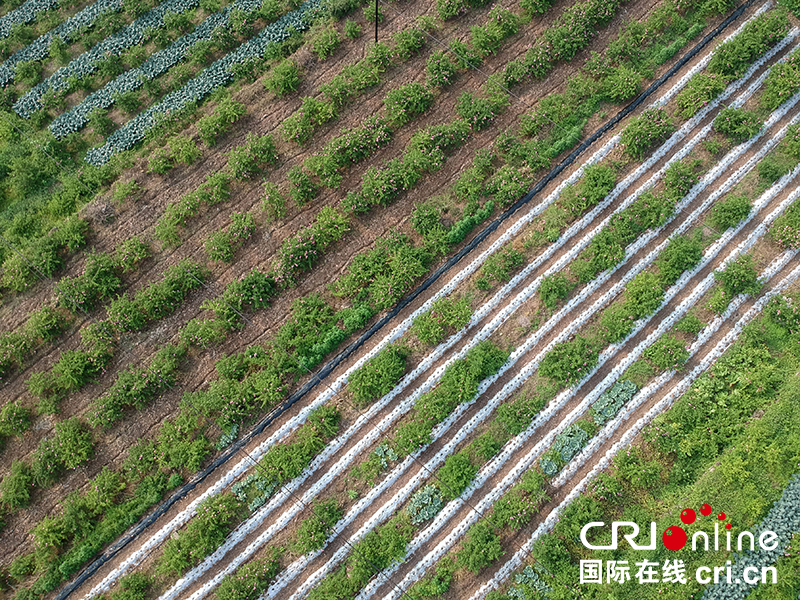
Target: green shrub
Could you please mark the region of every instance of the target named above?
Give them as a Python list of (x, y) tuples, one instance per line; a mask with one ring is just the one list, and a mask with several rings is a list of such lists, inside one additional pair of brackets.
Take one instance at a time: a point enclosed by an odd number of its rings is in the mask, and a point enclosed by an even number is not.
[(275, 164), (278, 158), (275, 145), (270, 135), (257, 136), (252, 133), (248, 133), (244, 143), (231, 150), (228, 156), (228, 167), (234, 179), (241, 181), (252, 178), (263, 173), (266, 167)]
[(409, 351), (401, 346), (389, 345), (376, 356), (353, 373), (348, 380), (348, 389), (353, 395), (354, 404), (358, 407), (362, 407), (388, 393), (405, 373), (406, 361)]
[(292, 92), (296, 91), (300, 83), (300, 78), (299, 71), (295, 63), (289, 59), (285, 59), (273, 67), (271, 71), (263, 81), (265, 88), (280, 97)]
[(444, 87), (453, 83), (458, 75), (456, 66), (453, 62), (449, 53), (445, 51), (439, 50), (431, 53), (427, 61), (427, 74), (429, 86)]
[(713, 226), (721, 232), (736, 226), (749, 215), (752, 208), (752, 203), (748, 197), (743, 195), (729, 195), (729, 196), (715, 204), (710, 215), (710, 221)]
[(349, 19), (344, 22), (344, 32), (345, 36), (349, 38), (354, 40), (361, 36), (362, 32), (361, 28), (359, 24), (352, 20)]
[(30, 409), (24, 406), (20, 405), (18, 401), (6, 403), (0, 411), (0, 437), (21, 436), (24, 432), (30, 428), (32, 422)]
[(216, 600), (255, 600), (266, 591), (270, 584), (281, 570), (281, 565), (279, 561), (281, 550), (275, 549), (270, 549), (268, 556), (248, 562), (223, 579), (216, 591)]
[(464, 451), (460, 451), (447, 457), (444, 464), (439, 470), (436, 477), (444, 499), (448, 501), (458, 498), (465, 489), (471, 483), (478, 471), (479, 467), (471, 462), (468, 453)]
[(262, 198), (262, 208), (268, 215), (269, 220), (278, 220), (286, 217), (286, 200), (276, 185), (268, 181), (264, 181), (264, 194)]
[(800, 51), (794, 51), (785, 62), (773, 66), (763, 84), (763, 90), (760, 102), (763, 107), (771, 111), (777, 108), (800, 90)]
[(726, 86), (725, 79), (721, 76), (705, 73), (697, 73), (688, 83), (676, 98), (676, 102), (678, 109), (678, 116), (683, 119), (687, 119), (691, 117), (715, 98), (724, 90)]
[(338, 32), (331, 22), (325, 26), (317, 27), (310, 37), (310, 42), (311, 48), (320, 60), (324, 60), (332, 55), (341, 42)]
[(180, 575), (199, 562), (221, 544), (239, 519), (242, 509), (241, 504), (232, 493), (224, 493), (211, 497), (200, 504), (194, 517), (177, 537), (169, 539), (165, 544), (163, 553), (156, 564), (156, 573), (163, 575)]
[(80, 421), (75, 417), (55, 424), (53, 436), (42, 439), (33, 455), (31, 470), (35, 483), (43, 487), (53, 484), (65, 469), (74, 469), (89, 460), (94, 455), (94, 444), (92, 435), (85, 423)]
[(633, 329), (635, 322), (635, 318), (626, 307), (624, 303), (614, 303), (603, 311), (600, 318), (601, 334), (604, 340), (609, 343), (615, 343), (624, 339)]
[(676, 331), (688, 333), (693, 336), (695, 336), (707, 325), (694, 314), (688, 314), (679, 321), (675, 326)]
[(659, 276), (650, 272), (643, 272), (639, 274), (627, 285), (625, 293), (625, 308), (637, 319), (642, 318), (651, 314), (661, 305), (664, 295), (664, 291)]
[(228, 132), (237, 121), (246, 113), (246, 109), (245, 105), (227, 96), (220, 101), (213, 113), (205, 116), (198, 120), (197, 125), (200, 136), (209, 146), (213, 146), (219, 139), (223, 135)]
[(305, 554), (322, 548), (334, 525), (342, 517), (343, 512), (333, 497), (322, 501), (315, 501), (311, 507), (312, 515), (303, 520), (298, 528), (296, 536), (295, 549), (299, 554)]
[(485, 193), (491, 197), (498, 205), (508, 205), (522, 198), (528, 190), (530, 184), (523, 171), (510, 165), (504, 165), (486, 182), (485, 189)]
[(141, 262), (150, 256), (150, 250), (146, 243), (137, 237), (131, 237), (120, 243), (115, 250), (114, 260), (123, 273), (135, 270)]
[(460, 118), (467, 122), (473, 130), (478, 131), (483, 129), (491, 125), (496, 117), (504, 110), (508, 102), (507, 96), (499, 94), (484, 98), (476, 96), (471, 92), (466, 91), (459, 96), (456, 106), (456, 111)]
[(436, 0), (436, 5), (437, 11), (441, 19), (445, 21), (456, 18), (464, 14), (468, 11), (467, 0)]
[(29, 504), (34, 481), (31, 469), (26, 462), (18, 460), (13, 460), (11, 467), (10, 472), (0, 480), (0, 499), (8, 510), (15, 510), (26, 507)]
[(65, 330), (68, 324), (67, 318), (59, 311), (49, 306), (45, 306), (34, 312), (30, 316), (24, 326), (24, 333), (32, 340), (47, 342), (53, 340)]
[(702, 257), (703, 245), (699, 237), (691, 237), (679, 235), (672, 238), (665, 249), (661, 252), (655, 262), (657, 266), (662, 287), (673, 285), (683, 273), (699, 264)]
[[(512, 272), (525, 263), (525, 256), (510, 245), (512, 244), (508, 244), (487, 258), (481, 268), (479, 282), (481, 278), (489, 282), (501, 283), (510, 280)], [(480, 286), (476, 281), (476, 285)]]
[(394, 57), (397, 62), (404, 62), (408, 60), (425, 46), (426, 40), (424, 32), (416, 27), (408, 28), (397, 31), (393, 36), (394, 42)]
[(632, 118), (628, 125), (622, 133), (620, 140), (626, 154), (635, 159), (640, 159), (652, 148), (666, 139), (675, 129), (671, 119), (663, 109), (647, 109), (638, 117)]
[(699, 180), (698, 168), (703, 164), (699, 159), (695, 160), (684, 159), (673, 163), (666, 169), (664, 176), (665, 193), (669, 199), (676, 201), (685, 196)]
[(578, 216), (604, 199), (612, 190), (616, 182), (616, 173), (612, 167), (604, 165), (591, 165), (585, 169), (584, 175), (576, 185), (567, 187), (562, 193), (558, 203), (574, 217)]
[(707, 68), (710, 73), (724, 77), (731, 80), (741, 77), (756, 58), (782, 39), (789, 32), (789, 24), (786, 12), (781, 10), (767, 12), (747, 23), (741, 33), (733, 39), (720, 45), (715, 51)]
[(317, 185), (312, 181), (310, 176), (298, 164), (291, 168), (287, 174), (287, 178), (292, 185), (290, 192), (291, 196), (299, 206), (303, 206), (318, 195), (319, 189)]
[(530, 17), (546, 13), (553, 4), (553, 0), (520, 0), (520, 6), (525, 13)]
[(443, 341), (446, 336), (465, 327), (469, 321), (473, 312), (470, 305), (470, 299), (465, 296), (457, 298), (447, 297), (436, 300), (429, 311), (417, 317), (412, 326), (412, 331), (422, 343), (433, 346)]
[(643, 356), (654, 364), (656, 368), (662, 371), (674, 369), (678, 369), (685, 364), (689, 357), (689, 353), (682, 341), (671, 335), (665, 335), (657, 340), (655, 344), (645, 350)]
[(62, 278), (56, 285), (57, 302), (75, 314), (93, 309), (99, 301), (111, 297), (118, 290), (122, 283), (116, 272), (117, 265), (112, 257), (104, 253), (88, 254), (84, 274), (70, 278)]
[(594, 367), (598, 359), (599, 351), (591, 342), (580, 336), (571, 341), (560, 343), (547, 353), (540, 364), (539, 374), (563, 385), (571, 385), (577, 382)]
[(333, 104), (308, 96), (303, 98), (302, 107), (285, 119), (281, 125), (283, 137), (288, 141), (293, 141), (301, 145), (310, 139), (314, 132), (315, 128), (335, 117), (335, 108)]
[(736, 143), (741, 143), (749, 139), (758, 133), (764, 123), (755, 112), (734, 108), (725, 108), (719, 112), (714, 121), (714, 128), (721, 133)]
[(550, 310), (554, 310), (560, 300), (566, 299), (571, 291), (575, 287), (575, 283), (569, 280), (564, 273), (557, 273), (543, 278), (539, 290), (540, 297), (545, 306)]
[(490, 525), (481, 521), (471, 527), (457, 554), (457, 565), (476, 573), (484, 567), (489, 565), (503, 555), (503, 550), (499, 538)]
[(744, 254), (739, 256), (736, 260), (732, 262), (722, 271), (715, 271), (714, 274), (716, 280), (721, 282), (723, 288), (728, 297), (733, 297), (739, 294), (757, 294), (763, 285), (758, 281), (758, 274), (752, 256), (748, 254)]
[(639, 93), (642, 76), (635, 69), (625, 65), (621, 65), (611, 70), (603, 82), (603, 93), (606, 98), (615, 103), (622, 103), (635, 97)]
[(427, 111), (433, 103), (434, 97), (432, 92), (424, 85), (417, 82), (411, 82), (390, 91), (383, 100), (390, 120), (399, 126), (406, 123)]

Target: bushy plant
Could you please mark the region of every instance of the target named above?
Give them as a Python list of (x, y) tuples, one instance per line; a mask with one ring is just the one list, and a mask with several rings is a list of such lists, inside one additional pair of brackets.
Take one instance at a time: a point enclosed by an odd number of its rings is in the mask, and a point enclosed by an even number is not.
[(122, 271), (123, 273), (135, 270), (141, 262), (150, 256), (150, 250), (146, 243), (137, 237), (131, 237), (120, 243), (115, 250), (114, 260)]
[(762, 286), (758, 279), (758, 275), (753, 258), (750, 254), (742, 254), (736, 260), (732, 262), (722, 271), (715, 271), (714, 274), (716, 280), (721, 282), (723, 288), (728, 296), (731, 297), (741, 294), (755, 294), (759, 292)]
[(525, 263), (525, 256), (510, 245), (512, 244), (508, 244), (487, 258), (481, 268), (480, 275), (476, 282), (476, 287), (487, 289), (493, 283), (501, 283), (510, 280), (512, 272)]
[(524, 171), (510, 165), (504, 165), (485, 183), (485, 193), (491, 197), (499, 205), (508, 205), (522, 198), (528, 190), (530, 183)]
[(322, 548), (334, 525), (342, 517), (343, 512), (334, 498), (320, 501), (315, 501), (311, 508), (312, 514), (302, 521), (297, 531), (295, 546), (296, 551), (302, 555)]
[(421, 342), (430, 346), (438, 344), (449, 334), (466, 326), (472, 315), (469, 297), (463, 296), (456, 298), (448, 297), (440, 298), (433, 303), (430, 310), (417, 318), (412, 326), (412, 331)]
[(280, 97), (292, 92), (296, 91), (300, 83), (300, 76), (299, 71), (295, 63), (288, 59), (284, 59), (273, 67), (269, 74), (265, 77), (263, 81), (265, 88)]
[(286, 199), (275, 184), (266, 180), (264, 183), (264, 193), (262, 197), (262, 209), (267, 212), (269, 220), (278, 220), (286, 217)]
[(633, 117), (621, 135), (620, 143), (623, 145), (624, 151), (627, 155), (635, 159), (641, 159), (647, 151), (666, 139), (675, 129), (670, 116), (662, 109), (647, 109), (639, 117)]
[(92, 435), (87, 426), (76, 417), (55, 424), (53, 435), (42, 439), (33, 455), (31, 470), (34, 480), (39, 486), (46, 487), (55, 482), (65, 469), (74, 469), (89, 460), (94, 455), (94, 444)]
[(688, 314), (679, 321), (675, 326), (676, 331), (687, 333), (695, 337), (706, 325), (700, 318), (693, 314)]
[(200, 136), (209, 146), (213, 146), (219, 139), (223, 135), (228, 132), (239, 119), (246, 114), (246, 107), (240, 102), (233, 100), (229, 95), (220, 100), (214, 112), (201, 118), (197, 121), (197, 125)]
[(557, 273), (543, 278), (539, 290), (539, 294), (542, 301), (548, 309), (553, 310), (557, 305), (559, 301), (567, 298), (571, 290), (575, 287), (575, 283), (569, 280), (564, 273)]
[(635, 318), (639, 319), (651, 314), (661, 305), (664, 295), (664, 291), (659, 276), (650, 272), (642, 272), (635, 277), (628, 285), (625, 292), (625, 307)]
[(480, 521), (470, 528), (460, 549), (457, 553), (457, 564), (476, 574), (484, 567), (489, 565), (503, 555), (503, 550), (499, 539), (492, 526), (482, 521)]
[(353, 395), (354, 404), (358, 407), (362, 407), (388, 393), (405, 373), (406, 361), (409, 351), (404, 347), (391, 344), (386, 347), (376, 356), (353, 373), (348, 380), (348, 389)]
[(266, 557), (253, 560), (247, 563), (223, 579), (216, 591), (217, 600), (256, 600), (269, 586), (281, 569), (280, 559), (281, 549), (270, 549)]
[(786, 61), (773, 66), (763, 84), (763, 90), (760, 101), (761, 105), (768, 110), (773, 111), (800, 90), (800, 51), (795, 50)]
[(736, 108), (725, 108), (719, 112), (714, 121), (714, 128), (721, 133), (736, 143), (741, 143), (751, 138), (761, 129), (763, 122), (755, 112)]
[(670, 165), (665, 172), (664, 179), (665, 192), (668, 198), (676, 201), (686, 195), (690, 190), (699, 180), (699, 175), (698, 170), (703, 163), (699, 160), (694, 160), (684, 159), (675, 162)]
[(437, 474), (438, 484), (445, 500), (450, 501), (460, 496), (478, 472), (478, 466), (472, 463), (467, 452), (461, 451), (447, 457), (444, 464), (439, 470)]
[(281, 125), (282, 133), (285, 139), (299, 144), (303, 144), (310, 139), (317, 127), (332, 119), (335, 115), (335, 106), (328, 102), (307, 96), (303, 98), (301, 108), (285, 119)]
[(0, 499), (6, 508), (11, 510), (15, 510), (26, 507), (30, 502), (34, 481), (33, 475), (29, 466), (26, 462), (18, 460), (13, 460), (10, 471), (0, 481)]
[(721, 232), (736, 226), (749, 215), (752, 208), (752, 202), (746, 195), (729, 195), (723, 200), (715, 203), (710, 217), (710, 221), (713, 226)]
[(709, 72), (732, 80), (741, 77), (753, 61), (770, 47), (785, 37), (789, 30), (789, 24), (786, 12), (781, 10), (767, 12), (747, 23), (742, 31), (735, 38), (720, 45), (715, 51), (707, 68)]
[(456, 111), (459, 116), (470, 125), (473, 130), (478, 131), (483, 129), (491, 125), (496, 117), (504, 110), (508, 102), (508, 97), (502, 93), (493, 94), (487, 97), (481, 97), (477, 96), (471, 92), (465, 91), (459, 97), (456, 106)]
[(433, 103), (434, 97), (432, 92), (424, 85), (418, 82), (411, 82), (390, 91), (383, 100), (390, 120), (399, 125), (406, 123), (427, 111)]
[(437, 0), (436, 5), (437, 11), (441, 19), (445, 21), (453, 19), (465, 14), (468, 10), (468, 5), (466, 0)]
[(252, 133), (248, 133), (244, 143), (231, 150), (228, 156), (228, 167), (234, 179), (241, 181), (252, 178), (262, 173), (267, 166), (275, 164), (278, 158), (275, 145), (270, 135), (257, 136)]
[(689, 353), (682, 341), (672, 335), (665, 335), (660, 338), (650, 347), (645, 350), (643, 357), (652, 362), (661, 372), (670, 369), (678, 369), (689, 359)]
[(540, 364), (539, 372), (542, 376), (553, 380), (563, 385), (571, 385), (578, 381), (596, 365), (599, 354), (597, 347), (585, 338), (578, 336), (572, 341), (560, 343), (545, 355)]
[(702, 258), (703, 244), (699, 237), (691, 237), (683, 235), (672, 237), (665, 249), (661, 252), (656, 260), (660, 280), (663, 287), (673, 285), (683, 273), (697, 265)]
[(311, 35), (311, 48), (320, 60), (324, 60), (333, 54), (340, 44), (342, 40), (332, 22), (316, 28)]
[(691, 117), (715, 98), (725, 89), (726, 84), (724, 78), (717, 75), (706, 73), (697, 73), (681, 91), (676, 98), (676, 102), (678, 109), (678, 114), (680, 118), (687, 119)]
[(448, 52), (440, 50), (432, 52), (427, 61), (427, 73), (428, 81), (431, 86), (444, 87), (453, 83), (457, 76), (457, 68)]

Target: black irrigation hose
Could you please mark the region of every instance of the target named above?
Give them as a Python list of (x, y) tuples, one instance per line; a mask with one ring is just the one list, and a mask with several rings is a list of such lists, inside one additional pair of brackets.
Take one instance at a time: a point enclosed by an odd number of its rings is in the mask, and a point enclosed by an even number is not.
[(414, 290), (405, 297), (390, 311), (340, 353), (323, 366), (314, 377), (269, 413), (246, 435), (230, 446), (208, 466), (199, 472), (149, 515), (143, 519), (62, 589), (53, 600), (64, 600), (108, 561), (112, 559), (176, 503), (182, 499), (254, 438), (259, 435), (289, 408), (304, 396), (403, 309), (489, 236), (512, 214), (525, 205), (549, 183), (557, 177), (569, 166), (591, 145), (637, 108), (663, 84), (749, 8), (756, 0), (747, 0), (715, 29), (706, 36), (663, 75), (655, 81), (639, 96), (587, 139), (544, 177), (523, 197), (502, 213), (479, 233), (456, 254), (447, 261)]

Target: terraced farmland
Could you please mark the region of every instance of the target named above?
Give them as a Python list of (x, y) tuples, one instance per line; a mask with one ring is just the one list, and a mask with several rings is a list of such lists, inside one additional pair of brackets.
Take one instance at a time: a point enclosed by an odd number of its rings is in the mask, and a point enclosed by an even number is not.
[[(579, 584), (579, 561), (594, 557), (577, 539), (587, 521), (652, 520), (669, 527), (688, 500), (723, 505), (737, 529), (763, 522), (780, 533), (780, 552), (751, 559), (780, 569), (782, 585), (755, 587), (764, 598), (792, 598), (798, 584), (791, 538), (796, 531), (797, 412), (794, 388), (800, 151), (800, 22), (788, 8), (768, 2), (511, 2), (380, 2), (379, 44), (371, 40), (375, 6), (348, 0), (107, 2), (70, 6), (30, 1), (0, 17), (3, 89), (2, 253), (0, 461), (2, 593), (18, 598), (188, 599), (499, 598), (744, 596), (750, 590), (688, 584), (641, 587)], [(688, 549), (676, 555), (662, 548), (656, 558), (699, 561)], [(713, 564), (737, 559), (722, 551)]]

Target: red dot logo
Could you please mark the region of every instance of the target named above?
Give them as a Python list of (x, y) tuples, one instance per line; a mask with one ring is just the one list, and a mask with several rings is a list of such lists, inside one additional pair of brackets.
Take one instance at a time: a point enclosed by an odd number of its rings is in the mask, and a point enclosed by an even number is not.
[(696, 514), (694, 510), (690, 508), (686, 508), (681, 513), (680, 518), (683, 523), (687, 525), (691, 524), (697, 519)]
[(672, 526), (665, 530), (662, 535), (662, 542), (666, 548), (672, 551), (677, 551), (684, 547), (687, 541), (687, 534), (680, 526)]
[(718, 519), (721, 521), (725, 520), (726, 516), (727, 515), (723, 512), (720, 512), (718, 515)]
[(711, 514), (712, 510), (712, 507), (708, 504), (703, 504), (700, 509), (700, 511), (703, 516), (707, 516)]
[(731, 529), (732, 525), (729, 523), (725, 525), (725, 528), (729, 530)]

